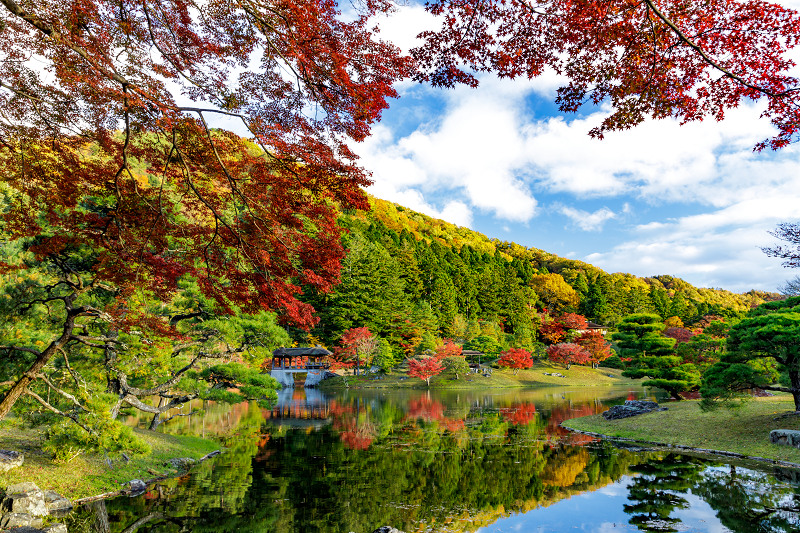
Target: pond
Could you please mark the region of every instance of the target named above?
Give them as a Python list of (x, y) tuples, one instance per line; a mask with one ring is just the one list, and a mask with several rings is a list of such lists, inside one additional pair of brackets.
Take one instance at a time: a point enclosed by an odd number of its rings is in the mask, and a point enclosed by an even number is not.
[(247, 403), (225, 408), (213, 405), (201, 416), (185, 417), (167, 427), (167, 431), (223, 436), (227, 453), (195, 468), (190, 475), (163, 482), (141, 496), (100, 502), (73, 514), (70, 531), (156, 532), (163, 531), (368, 533), (386, 524), (407, 532), (509, 532), (513, 531), (660, 532), (787, 532), (800, 530), (800, 473), (766, 465), (733, 463), (721, 458), (691, 456), (663, 450), (624, 447), (564, 430), (558, 425), (565, 419), (597, 413), (627, 399), (656, 399), (649, 391), (581, 388), (498, 391), (351, 391), (328, 395), (316, 390), (284, 390), (275, 409), (262, 409)]

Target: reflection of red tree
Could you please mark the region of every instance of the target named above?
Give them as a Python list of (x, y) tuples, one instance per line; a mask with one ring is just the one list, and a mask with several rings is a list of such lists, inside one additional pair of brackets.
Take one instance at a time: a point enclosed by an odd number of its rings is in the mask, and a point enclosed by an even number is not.
[(372, 424), (366, 423), (359, 424), (356, 419), (345, 420), (345, 430), (340, 433), (340, 438), (345, 447), (356, 450), (362, 450), (367, 449), (374, 439), (375, 433), (374, 428)]
[(453, 432), (460, 430), (464, 428), (464, 419), (449, 418), (444, 415), (444, 406), (441, 402), (433, 400), (426, 396), (422, 396), (408, 403), (408, 412), (405, 419), (410, 421), (423, 420), (427, 422), (431, 422), (435, 421), (439, 423), (441, 428), (448, 431)]
[(352, 405), (346, 405), (331, 399), (328, 405), (328, 412), (332, 418), (332, 428), (339, 432), (342, 443), (349, 449), (362, 450), (368, 448), (374, 439), (375, 435), (375, 429), (372, 423), (366, 420), (359, 420), (359, 411)]
[(573, 433), (559, 425), (564, 421), (573, 418), (594, 415), (606, 410), (605, 406), (593, 402), (581, 405), (565, 403), (553, 408), (550, 415), (547, 426), (547, 434), (551, 436), (565, 437)]
[(536, 418), (536, 409), (534, 403), (519, 403), (521, 404), (516, 404), (509, 408), (501, 408), (499, 411), (502, 417), (508, 422), (514, 425), (526, 425)]
[(442, 403), (438, 401), (435, 401), (426, 396), (422, 396), (408, 403), (408, 419), (422, 419), (429, 422), (434, 420), (439, 421), (444, 419), (444, 407)]

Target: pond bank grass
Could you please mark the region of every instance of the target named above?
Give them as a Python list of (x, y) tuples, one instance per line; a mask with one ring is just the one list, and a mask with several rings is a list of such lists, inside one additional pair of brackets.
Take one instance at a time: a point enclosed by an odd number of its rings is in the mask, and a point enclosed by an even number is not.
[(220, 444), (211, 440), (188, 436), (178, 436), (138, 429), (134, 431), (152, 447), (150, 455), (132, 458), (127, 462), (120, 458), (110, 459), (101, 454), (83, 454), (67, 463), (57, 463), (41, 450), (43, 435), (40, 430), (19, 427), (10, 419), (0, 424), (0, 449), (17, 450), (25, 455), (24, 466), (0, 474), (0, 490), (11, 484), (26, 481), (35, 482), (42, 490), (53, 490), (72, 500), (88, 497), (119, 490), (123, 484), (133, 479), (145, 480), (177, 473), (166, 464), (170, 459), (184, 457), (198, 459), (211, 452), (221, 448)]
[(709, 412), (701, 412), (698, 400), (661, 403), (668, 411), (654, 412), (619, 420), (606, 420), (600, 415), (577, 418), (565, 421), (562, 425), (568, 428), (613, 437), (631, 439), (642, 442), (655, 443), (740, 454), (744, 456), (791, 463), (800, 465), (800, 449), (769, 443), (769, 432), (774, 429), (800, 429), (800, 417), (775, 418), (790, 411), (794, 411), (794, 405), (789, 395), (782, 394), (770, 397), (752, 399), (739, 408), (733, 410), (722, 408)]
[[(459, 375), (458, 380), (451, 374), (446, 373), (431, 378), (430, 389), (525, 388), (563, 386), (567, 387), (582, 386), (640, 386), (642, 380), (632, 380), (621, 376), (621, 370), (606, 368), (593, 369), (589, 367), (573, 365), (569, 370), (544, 362), (538, 362), (531, 369), (521, 370), (516, 374), (510, 369), (494, 369), (487, 378), (482, 374)], [(355, 389), (382, 389), (386, 388), (397, 389), (427, 389), (425, 382), (419, 378), (411, 377), (404, 371), (396, 369), (387, 374), (360, 376), (341, 376), (323, 381), (320, 385), (321, 389), (338, 390), (346, 388)], [(563, 377), (546, 374), (561, 374)]]

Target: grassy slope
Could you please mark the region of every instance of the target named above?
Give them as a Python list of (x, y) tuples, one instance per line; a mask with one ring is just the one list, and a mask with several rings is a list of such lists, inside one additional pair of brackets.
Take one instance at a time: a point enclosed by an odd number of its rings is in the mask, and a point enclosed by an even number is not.
[[(604, 368), (594, 369), (583, 366), (572, 366), (569, 370), (541, 361), (529, 370), (521, 370), (515, 376), (511, 370), (501, 369), (494, 369), (491, 376), (487, 377), (477, 374), (461, 375), (457, 381), (452, 375), (445, 374), (431, 378), (430, 388), (443, 389), (467, 389), (568, 386), (604, 386), (639, 385), (640, 381), (623, 378), (620, 370)], [(345, 387), (345, 381), (350, 389), (369, 388), (426, 388), (426, 383), (418, 378), (409, 377), (404, 371), (394, 371), (388, 375), (355, 377), (351, 376), (334, 378), (323, 382), (322, 388), (339, 389)], [(566, 377), (548, 376), (544, 373), (560, 373)]]
[(778, 395), (773, 397), (753, 399), (739, 409), (731, 410), (724, 408), (705, 413), (701, 411), (697, 401), (670, 402), (668, 411), (649, 413), (625, 419), (608, 421), (598, 415), (569, 420), (563, 423), (564, 427), (616, 437), (632, 438), (638, 440), (737, 453), (752, 457), (758, 457), (800, 464), (800, 449), (769, 443), (769, 432), (773, 429), (800, 429), (800, 417), (792, 417), (774, 420), (778, 415), (794, 410), (790, 395)]
[(119, 490), (122, 484), (133, 479), (149, 479), (174, 473), (165, 463), (171, 458), (188, 457), (197, 459), (212, 451), (220, 449), (220, 445), (215, 442), (195, 437), (181, 437), (142, 430), (135, 430), (152, 448), (152, 453), (147, 456), (132, 458), (128, 464), (119, 459), (109, 466), (104, 455), (82, 455), (67, 463), (54, 463), (47, 454), (41, 451), (42, 432), (16, 427), (10, 420), (0, 424), (0, 448), (21, 451), (25, 457), (24, 466), (0, 474), (0, 489), (4, 489), (7, 485), (24, 481), (33, 481), (41, 488), (55, 491), (70, 499), (76, 499)]

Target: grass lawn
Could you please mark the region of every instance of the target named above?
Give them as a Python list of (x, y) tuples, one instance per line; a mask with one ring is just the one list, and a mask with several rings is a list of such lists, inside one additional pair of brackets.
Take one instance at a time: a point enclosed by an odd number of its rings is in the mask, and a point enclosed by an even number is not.
[(122, 484), (134, 479), (146, 480), (175, 473), (166, 463), (170, 458), (189, 457), (197, 459), (221, 447), (219, 443), (196, 437), (176, 436), (143, 430), (134, 430), (153, 448), (149, 456), (135, 457), (127, 463), (118, 458), (109, 465), (104, 455), (82, 455), (67, 463), (56, 463), (41, 450), (42, 435), (40, 431), (18, 427), (12, 419), (0, 422), (0, 449), (15, 450), (24, 454), (24, 466), (0, 474), (0, 490), (11, 484), (30, 480), (44, 490), (53, 490), (72, 500), (88, 497), (121, 489)]
[(774, 429), (800, 429), (800, 417), (791, 417), (775, 420), (777, 416), (795, 410), (790, 395), (777, 395), (772, 397), (754, 398), (739, 409), (731, 410), (724, 408), (705, 413), (700, 410), (698, 401), (691, 400), (661, 404), (668, 407), (668, 411), (654, 412), (619, 420), (607, 421), (600, 415), (596, 415), (568, 420), (561, 425), (570, 428), (615, 437), (631, 438), (636, 440), (738, 453), (744, 455), (800, 464), (800, 449), (769, 443), (769, 432)]
[[(515, 375), (513, 370), (495, 368), (489, 378), (479, 374), (459, 375), (457, 381), (452, 374), (445, 373), (431, 378), (430, 389), (466, 389), (534, 387), (573, 386), (605, 386), (638, 385), (641, 381), (622, 377), (620, 370), (605, 368), (593, 369), (589, 367), (573, 365), (569, 370), (544, 362), (538, 362), (531, 369), (521, 370)], [(380, 388), (406, 388), (423, 389), (427, 387), (424, 381), (418, 378), (409, 377), (403, 370), (395, 370), (385, 375), (354, 376), (338, 377), (323, 381), (321, 387), (325, 389), (342, 389), (346, 387), (353, 389)], [(559, 373), (566, 377), (544, 375), (548, 374)]]

